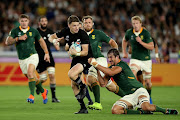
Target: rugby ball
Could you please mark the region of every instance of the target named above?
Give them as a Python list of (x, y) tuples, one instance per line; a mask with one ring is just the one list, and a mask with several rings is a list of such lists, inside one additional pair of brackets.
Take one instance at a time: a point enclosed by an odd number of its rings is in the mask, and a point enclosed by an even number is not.
[(72, 46), (71, 44), (70, 49), (74, 49), (78, 52), (82, 51), (81, 50), (81, 46), (79, 42), (74, 42), (76, 43), (72, 43)]

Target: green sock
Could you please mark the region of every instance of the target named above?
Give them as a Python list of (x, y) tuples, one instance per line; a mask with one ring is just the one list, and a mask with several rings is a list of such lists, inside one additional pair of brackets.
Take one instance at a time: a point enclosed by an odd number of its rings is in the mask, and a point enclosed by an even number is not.
[(32, 94), (34, 96), (35, 83), (37, 82), (33, 81), (30, 81), (29, 84), (30, 94)]
[(96, 81), (95, 83), (94, 83), (90, 86), (92, 86), (92, 91), (94, 95), (95, 99), (95, 103), (96, 102), (100, 103), (100, 88), (98, 84), (97, 83)]
[(156, 106), (156, 110), (153, 112), (160, 112), (165, 113), (166, 111), (166, 109), (158, 107), (159, 106)]
[(123, 112), (125, 112), (125, 114), (141, 114), (141, 112), (137, 110), (133, 110), (127, 109)]
[(42, 94), (44, 91), (43, 86), (42, 88), (42, 83), (40, 81), (39, 83), (35, 83), (37, 84), (36, 87)]
[(120, 87), (116, 85), (116, 91), (114, 93), (121, 97), (125, 96), (125, 95), (124, 91), (120, 88), (118, 88)]

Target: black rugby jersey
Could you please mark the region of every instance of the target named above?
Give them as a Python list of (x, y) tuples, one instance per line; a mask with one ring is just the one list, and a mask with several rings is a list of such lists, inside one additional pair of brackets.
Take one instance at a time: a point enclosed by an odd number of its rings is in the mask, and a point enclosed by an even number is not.
[(89, 37), (86, 32), (80, 29), (79, 29), (78, 33), (73, 34), (71, 33), (69, 28), (67, 27), (61, 30), (61, 31), (56, 33), (57, 37), (59, 38), (64, 37), (65, 40), (68, 45), (71, 46), (73, 42), (78, 42), (82, 45), (83, 44), (89, 44), (88, 53), (88, 55), (86, 56), (78, 56), (74, 58), (76, 58), (81, 57), (82, 60), (82, 57), (86, 58), (92, 57), (92, 53), (90, 44), (89, 43)]
[[(43, 31), (39, 28), (37, 28), (37, 29), (44, 40), (47, 46), (47, 48), (50, 54), (51, 54), (50, 48), (50, 44), (51, 44), (48, 39), (49, 39), (50, 35), (55, 33), (50, 29), (48, 28), (47, 27), (46, 31)], [(44, 56), (44, 54), (45, 54), (43, 49), (41, 47), (39, 43), (40, 42), (35, 42), (35, 47), (37, 52), (39, 56)]]

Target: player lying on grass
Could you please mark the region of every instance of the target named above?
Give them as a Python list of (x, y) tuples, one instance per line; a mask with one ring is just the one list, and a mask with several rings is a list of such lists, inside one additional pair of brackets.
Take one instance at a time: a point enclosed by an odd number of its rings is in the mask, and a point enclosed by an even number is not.
[[(99, 73), (99, 81), (101, 85), (101, 86), (105, 86), (108, 84), (108, 80), (109, 80), (111, 76), (115, 81), (118, 84), (119, 88), (124, 96), (119, 100), (115, 102), (112, 108), (112, 114), (152, 114), (152, 112), (161, 112), (165, 114), (178, 114), (178, 110), (159, 108), (161, 107), (155, 106), (157, 105), (150, 104), (149, 99), (149, 95), (147, 91), (140, 82), (136, 80), (136, 78), (130, 68), (125, 62), (121, 60), (120, 55), (117, 49), (110, 49), (108, 52), (107, 57), (108, 55), (108, 59), (111, 65), (109, 68), (104, 67), (98, 64), (94, 58), (89, 58), (88, 61), (90, 64), (94, 66), (97, 70), (100, 70), (106, 75), (102, 78)], [(139, 104), (141, 108), (137, 110), (132, 110), (133, 106), (137, 105)]]

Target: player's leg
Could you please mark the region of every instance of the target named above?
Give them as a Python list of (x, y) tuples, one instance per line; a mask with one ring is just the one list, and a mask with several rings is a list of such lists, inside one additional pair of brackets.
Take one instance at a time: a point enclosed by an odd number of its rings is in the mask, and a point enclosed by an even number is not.
[[(74, 91), (76, 99), (77, 99), (81, 107), (81, 109), (77, 112), (74, 114), (80, 114), (85, 113), (85, 114), (89, 112), (87, 110), (84, 102), (83, 99), (85, 97), (86, 93), (86, 85), (81, 81), (80, 76), (83, 70), (84, 69), (82, 64), (80, 63), (78, 63), (75, 65), (69, 70), (68, 75), (69, 77), (72, 81), (72, 83), (76, 83), (79, 87), (80, 85), (80, 89), (79, 93), (75, 92), (76, 90), (73, 89), (77, 89), (76, 88), (75, 86), (72, 86), (73, 91)], [(71, 65), (72, 67), (72, 64)]]
[(55, 94), (56, 90), (56, 85), (55, 72), (55, 67), (48, 67), (47, 69), (50, 81), (50, 87), (52, 95), (52, 102), (56, 102), (58, 103), (61, 101), (56, 98), (56, 92)]
[(143, 63), (142, 68), (145, 72), (144, 76), (145, 82), (145, 86), (150, 96), (150, 102), (152, 105), (151, 93), (152, 89), (151, 91), (152, 87), (151, 79), (152, 65), (152, 61), (150, 60), (146, 61), (143, 61), (144, 65)]
[(140, 69), (137, 73), (137, 80), (143, 84), (144, 80), (143, 78), (143, 74), (141, 70)]
[(115, 93), (116, 94), (121, 97), (123, 97), (125, 94), (121, 88), (119, 88), (119, 87), (113, 79), (112, 81), (112, 77), (108, 82), (108, 84), (106, 86), (107, 90), (108, 90)]
[[(82, 76), (81, 74), (81, 79), (84, 84), (86, 84), (86, 86), (88, 86), (86, 80), (88, 72), (88, 68), (87, 70), (84, 70)], [(93, 102), (89, 94), (89, 92), (88, 87), (86, 91), (86, 96), (88, 100), (88, 105), (92, 105), (93, 103)]]

